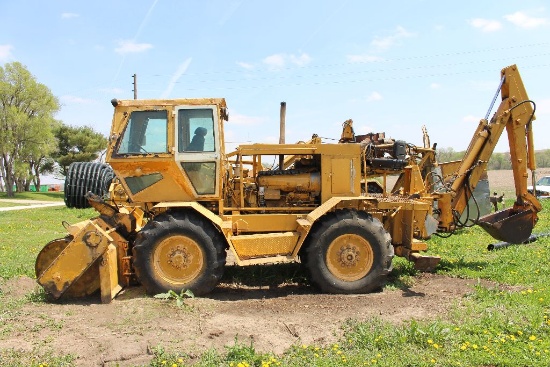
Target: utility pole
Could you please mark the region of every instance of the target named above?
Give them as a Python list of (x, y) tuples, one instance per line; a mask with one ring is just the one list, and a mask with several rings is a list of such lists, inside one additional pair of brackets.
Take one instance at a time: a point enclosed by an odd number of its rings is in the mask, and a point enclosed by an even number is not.
[(134, 100), (138, 99), (137, 98), (137, 75), (135, 74), (133, 74), (133, 84), (134, 88), (133, 90), (134, 96)]

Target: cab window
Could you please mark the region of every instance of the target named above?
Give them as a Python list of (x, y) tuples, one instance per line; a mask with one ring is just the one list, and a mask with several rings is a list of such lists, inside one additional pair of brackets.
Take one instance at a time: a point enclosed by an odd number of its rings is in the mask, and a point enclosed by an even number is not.
[(168, 142), (167, 144), (168, 131), (167, 110), (156, 110), (154, 111), (133, 111), (130, 116), (128, 123), (124, 132), (117, 151), (118, 154), (136, 154), (159, 153), (168, 153)]
[(213, 109), (178, 109), (178, 152), (215, 152), (214, 133), (214, 126)]

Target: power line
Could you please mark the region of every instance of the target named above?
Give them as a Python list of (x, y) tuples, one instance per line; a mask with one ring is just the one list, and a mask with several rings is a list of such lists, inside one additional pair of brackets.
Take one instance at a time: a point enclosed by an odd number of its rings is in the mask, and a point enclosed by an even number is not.
[[(322, 64), (311, 64), (300, 66), (289, 66), (276, 69), (277, 72), (326, 68), (339, 67), (347, 67), (361, 65), (367, 65), (398, 62), (416, 60), (431, 59), (443, 57), (459, 56), (501, 51), (507, 51), (524, 48), (545, 46), (549, 46), (550, 42), (542, 42), (531, 44), (482, 49), (480, 50), (470, 50), (436, 54), (429, 54), (390, 58), (382, 58), (371, 61), (364, 61)], [(242, 68), (238, 69), (233, 68), (229, 69), (194, 73), (186, 73), (185, 76), (198, 76), (207, 75), (230, 74), (253, 74), (259, 72), (264, 72), (268, 69), (257, 67), (259, 68), (245, 69)], [(143, 76), (147, 77), (170, 77), (166, 74), (157, 73)], [(538, 55), (529, 55), (530, 58)], [(429, 64), (426, 68), (432, 67)], [(513, 58), (519, 58), (515, 56)]]

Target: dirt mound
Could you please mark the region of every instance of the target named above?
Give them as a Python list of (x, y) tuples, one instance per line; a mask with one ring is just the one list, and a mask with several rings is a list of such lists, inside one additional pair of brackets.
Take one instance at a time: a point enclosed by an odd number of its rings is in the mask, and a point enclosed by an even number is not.
[[(51, 304), (40, 302), (27, 302), (9, 316), (0, 337), (0, 349), (53, 351), (57, 354), (72, 354), (78, 356), (77, 365), (82, 366), (103, 366), (147, 364), (151, 358), (151, 349), (159, 345), (169, 350), (174, 349), (197, 355), (211, 347), (220, 349), (237, 341), (248, 344), (252, 342), (257, 350), (281, 353), (294, 344), (326, 344), (336, 341), (341, 334), (341, 324), (350, 318), (360, 320), (376, 317), (396, 323), (414, 319), (432, 319), (445, 313), (454, 303), (459, 305), (462, 297), (472, 291), (477, 281), (452, 278), (433, 274), (420, 274), (410, 288), (360, 295), (331, 295), (314, 293), (313, 289), (307, 286), (289, 285), (269, 288), (236, 286), (222, 283), (207, 297), (186, 300), (190, 307), (177, 308), (174, 301), (164, 301), (145, 295), (141, 287), (128, 288), (110, 304), (104, 305), (95, 297), (72, 303)], [(35, 281), (28, 278), (17, 278), (0, 285), (0, 291), (11, 298), (27, 297), (35, 291)]]

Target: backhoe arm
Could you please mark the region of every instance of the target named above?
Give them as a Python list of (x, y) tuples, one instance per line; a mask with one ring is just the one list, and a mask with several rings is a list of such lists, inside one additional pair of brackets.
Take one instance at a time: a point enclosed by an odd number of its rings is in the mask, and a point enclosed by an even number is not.
[(512, 208), (480, 218), (478, 223), (494, 237), (504, 241), (518, 243), (528, 238), (537, 219), (536, 213), (542, 209), (538, 200), (527, 191), (528, 168), (532, 171), (534, 176), (535, 164), (532, 125), (534, 118), (534, 104), (528, 97), (516, 64), (502, 69), (501, 74), (501, 83), (496, 95), (500, 92), (502, 100), (497, 110), (489, 122), (486, 118), (481, 120), (474, 134), (466, 152), (454, 175), (447, 182), (450, 186), (451, 200), (440, 200), (441, 219), (439, 228), (446, 230), (453, 227), (454, 216), (462, 214), (495, 148), (504, 129), (507, 131), (516, 193), (516, 200)]

